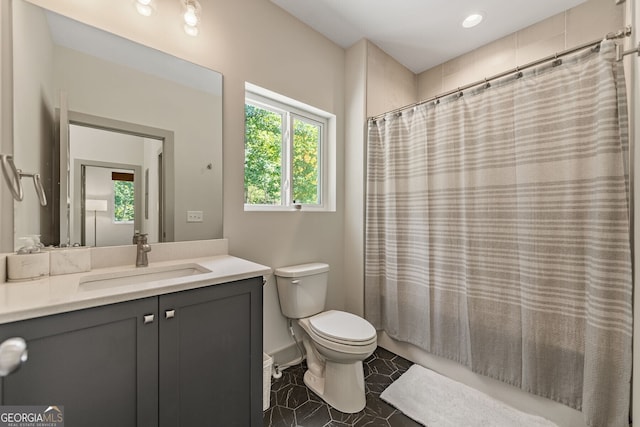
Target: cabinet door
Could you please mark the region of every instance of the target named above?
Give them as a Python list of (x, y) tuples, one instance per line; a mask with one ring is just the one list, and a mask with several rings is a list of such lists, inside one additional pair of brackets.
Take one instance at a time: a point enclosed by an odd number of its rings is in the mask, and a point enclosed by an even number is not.
[(0, 341), (12, 336), (20, 336), (26, 340), (28, 348), (28, 359), (19, 370), (2, 379), (0, 390), (1, 405), (64, 405), (65, 426), (97, 426), (114, 427), (157, 426), (157, 370), (158, 328), (157, 315), (152, 323), (144, 323), (144, 315), (157, 314), (157, 297), (140, 300), (116, 304), (0, 325)]
[(262, 277), (223, 284), (161, 296), (159, 301), (160, 321), (160, 427), (199, 427), (214, 426), (233, 427), (262, 426)]

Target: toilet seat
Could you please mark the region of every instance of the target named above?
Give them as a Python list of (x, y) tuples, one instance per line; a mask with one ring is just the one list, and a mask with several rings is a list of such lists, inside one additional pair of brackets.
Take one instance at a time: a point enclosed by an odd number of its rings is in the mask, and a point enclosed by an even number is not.
[(336, 310), (330, 310), (313, 316), (308, 319), (310, 328), (313, 333), (325, 340), (340, 344), (356, 346), (364, 345), (368, 345), (377, 339), (376, 330), (369, 322), (362, 318), (353, 314)]

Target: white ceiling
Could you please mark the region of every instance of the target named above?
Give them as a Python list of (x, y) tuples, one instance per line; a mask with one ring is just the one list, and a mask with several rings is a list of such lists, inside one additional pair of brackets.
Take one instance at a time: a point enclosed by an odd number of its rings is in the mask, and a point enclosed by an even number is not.
[[(423, 71), (579, 4), (586, 0), (270, 0), (345, 49), (363, 38), (368, 39), (415, 73)], [(480, 25), (471, 29), (464, 29), (461, 24), (465, 16), (480, 11), (485, 17)]]

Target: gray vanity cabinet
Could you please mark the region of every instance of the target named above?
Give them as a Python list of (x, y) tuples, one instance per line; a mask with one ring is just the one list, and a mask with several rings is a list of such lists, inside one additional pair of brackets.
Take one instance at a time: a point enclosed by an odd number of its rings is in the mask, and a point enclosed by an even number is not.
[(0, 325), (0, 340), (13, 336), (24, 337), (28, 346), (28, 359), (19, 370), (3, 378), (0, 390), (0, 401), (2, 405), (64, 405), (65, 426), (131, 426), (129, 427), (157, 425), (158, 343), (158, 322), (144, 323), (144, 315), (157, 313), (157, 298), (147, 298), (139, 300), (121, 303)]
[(27, 342), (29, 359), (19, 370), (0, 380), (0, 405), (64, 405), (65, 423), (68, 427), (98, 426), (141, 427), (262, 426), (262, 277), (249, 279), (104, 306), (0, 325), (0, 341), (13, 336), (22, 336)]
[(209, 426), (232, 427), (262, 426), (262, 277), (258, 278), (160, 296), (160, 394), (160, 427), (194, 427)]

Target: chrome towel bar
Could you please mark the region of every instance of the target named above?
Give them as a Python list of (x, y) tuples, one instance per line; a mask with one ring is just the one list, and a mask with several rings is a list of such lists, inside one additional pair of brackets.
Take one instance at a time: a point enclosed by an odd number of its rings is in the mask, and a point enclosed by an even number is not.
[(24, 172), (21, 170), (16, 168), (12, 155), (4, 154), (0, 154), (0, 162), (2, 166), (2, 171), (5, 179), (10, 189), (14, 199), (17, 201), (22, 201), (24, 197), (24, 193), (21, 181), (22, 177), (29, 177), (33, 179), (34, 184), (41, 206), (47, 206), (47, 201), (45, 192), (41, 181), (41, 177), (39, 173)]

